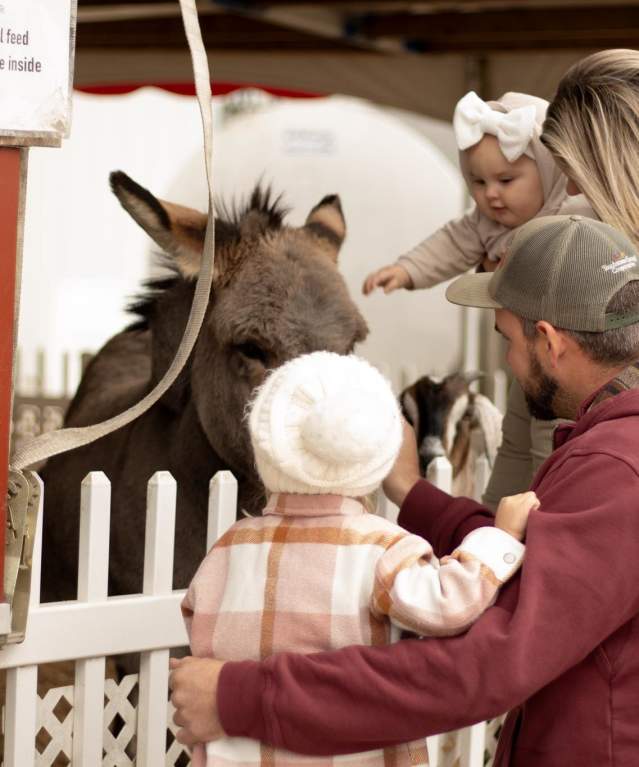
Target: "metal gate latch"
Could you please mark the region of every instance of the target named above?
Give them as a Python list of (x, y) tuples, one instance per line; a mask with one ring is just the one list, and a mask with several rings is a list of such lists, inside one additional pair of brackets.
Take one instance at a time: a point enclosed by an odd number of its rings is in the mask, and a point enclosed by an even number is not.
[(22, 641), (25, 632), (31, 584), (32, 560), (40, 493), (40, 489), (32, 472), (10, 470), (8, 483), (7, 506), (7, 519), (4, 586), (5, 597), (11, 608), (11, 629), (8, 635), (0, 635), (0, 645)]

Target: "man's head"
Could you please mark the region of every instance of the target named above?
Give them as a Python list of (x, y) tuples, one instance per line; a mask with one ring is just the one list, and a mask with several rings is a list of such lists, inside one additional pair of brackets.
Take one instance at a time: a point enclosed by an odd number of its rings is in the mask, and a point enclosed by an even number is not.
[(557, 216), (536, 219), (520, 228), (515, 235), (503, 267), (493, 274), (467, 275), (455, 281), (447, 290), (449, 301), (465, 305), (496, 309), (496, 328), (508, 341), (507, 361), (525, 392), (533, 415), (547, 419), (559, 416), (572, 417), (582, 400), (620, 369), (639, 358), (639, 258), (634, 247), (625, 236), (606, 224), (578, 216)]

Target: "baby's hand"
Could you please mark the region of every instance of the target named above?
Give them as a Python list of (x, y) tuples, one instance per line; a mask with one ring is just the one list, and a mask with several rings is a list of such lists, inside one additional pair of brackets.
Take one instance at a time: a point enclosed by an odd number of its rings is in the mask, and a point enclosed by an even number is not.
[(412, 280), (406, 269), (396, 264), (387, 266), (383, 267), (368, 275), (362, 287), (362, 292), (366, 295), (370, 294), (376, 287), (382, 287), (386, 295), (396, 290), (402, 288), (412, 288)]
[(503, 530), (519, 540), (523, 539), (527, 526), (529, 514), (532, 510), (537, 510), (540, 506), (540, 501), (534, 492), (530, 491), (524, 493), (502, 498), (497, 508), (495, 520), (495, 526)]

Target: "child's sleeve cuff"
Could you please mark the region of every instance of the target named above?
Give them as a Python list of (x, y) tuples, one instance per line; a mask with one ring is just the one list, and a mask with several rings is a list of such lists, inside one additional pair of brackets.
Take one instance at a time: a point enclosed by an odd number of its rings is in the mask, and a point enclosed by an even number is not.
[(498, 528), (490, 527), (482, 527), (474, 530), (466, 536), (457, 550), (470, 554), (480, 561), (492, 571), (500, 582), (505, 582), (516, 572), (521, 565), (524, 556), (525, 546), (511, 535)]

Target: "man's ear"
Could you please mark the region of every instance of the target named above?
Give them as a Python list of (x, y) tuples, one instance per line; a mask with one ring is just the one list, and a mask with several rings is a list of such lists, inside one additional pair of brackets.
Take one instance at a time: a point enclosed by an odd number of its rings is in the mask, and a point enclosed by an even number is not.
[(546, 321), (541, 320), (536, 323), (536, 329), (538, 333), (538, 343), (542, 345), (537, 351), (542, 353), (548, 364), (551, 368), (556, 368), (560, 362), (565, 356), (568, 350), (569, 345), (568, 343), (569, 337), (565, 334)]

